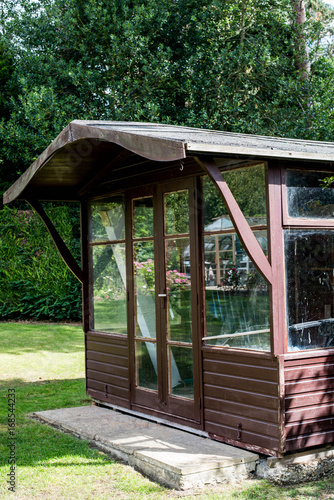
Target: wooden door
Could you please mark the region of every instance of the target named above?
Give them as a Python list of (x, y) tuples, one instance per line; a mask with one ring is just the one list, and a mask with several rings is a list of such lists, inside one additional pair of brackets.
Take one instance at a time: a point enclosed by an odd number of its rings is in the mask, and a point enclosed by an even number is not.
[(198, 274), (197, 221), (195, 205), (195, 184), (191, 179), (158, 185), (140, 193), (132, 192), (130, 205), (132, 214), (131, 253), (133, 276), (132, 299), (129, 304), (133, 314), (132, 341), (133, 361), (132, 388), (132, 403), (166, 414), (199, 422), (200, 418), (199, 389), (199, 341), (197, 304), (198, 300)]

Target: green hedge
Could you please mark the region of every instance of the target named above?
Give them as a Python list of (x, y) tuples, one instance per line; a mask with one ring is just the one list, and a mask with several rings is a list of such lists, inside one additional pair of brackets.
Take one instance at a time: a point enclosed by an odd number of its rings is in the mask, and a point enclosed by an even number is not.
[[(57, 250), (42, 221), (28, 206), (21, 210), (5, 206), (0, 212), (0, 316), (2, 320), (15, 319), (30, 319), (60, 321), (68, 320), (81, 321), (81, 285), (64, 263)], [(49, 203), (44, 205), (45, 210), (76, 259), (80, 264), (80, 226), (79, 207), (75, 204), (63, 204)]]

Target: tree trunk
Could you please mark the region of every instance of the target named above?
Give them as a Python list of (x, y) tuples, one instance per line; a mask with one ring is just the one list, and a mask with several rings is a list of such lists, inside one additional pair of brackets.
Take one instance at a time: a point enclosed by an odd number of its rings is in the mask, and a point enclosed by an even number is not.
[(295, 28), (296, 32), (295, 55), (295, 64), (297, 69), (300, 73), (302, 79), (305, 80), (308, 78), (310, 71), (310, 65), (309, 54), (304, 26), (306, 19), (306, 12), (305, 7), (304, 0), (294, 0), (293, 3), (295, 10)]

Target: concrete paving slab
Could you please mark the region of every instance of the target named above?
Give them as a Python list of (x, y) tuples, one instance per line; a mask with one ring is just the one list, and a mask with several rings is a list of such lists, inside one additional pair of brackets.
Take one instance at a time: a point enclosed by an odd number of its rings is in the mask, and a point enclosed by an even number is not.
[(254, 471), (259, 458), (256, 454), (180, 430), (139, 418), (106, 408), (95, 406), (87, 406), (36, 412), (32, 414), (34, 418), (80, 437), (88, 440), (96, 446), (116, 458), (122, 460), (154, 480), (171, 488), (182, 489), (203, 487), (207, 484), (217, 484), (229, 481), (237, 481), (248, 477), (250, 472)]

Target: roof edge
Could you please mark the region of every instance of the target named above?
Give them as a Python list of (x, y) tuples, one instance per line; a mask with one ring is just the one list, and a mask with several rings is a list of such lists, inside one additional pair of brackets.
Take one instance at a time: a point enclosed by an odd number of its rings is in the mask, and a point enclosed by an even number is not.
[(103, 128), (97, 125), (91, 126), (84, 121), (78, 120), (74, 120), (68, 124), (56, 138), (41, 154), (35, 161), (19, 178), (3, 195), (3, 203), (7, 204), (18, 198), (38, 171), (62, 148), (67, 145), (83, 140), (89, 141), (90, 140), (114, 143), (142, 157), (155, 161), (172, 161), (186, 158), (185, 144), (183, 140), (161, 139), (150, 136), (144, 136), (129, 132), (125, 132)]

